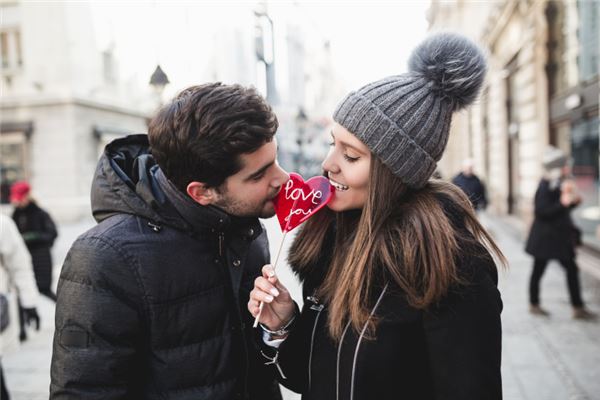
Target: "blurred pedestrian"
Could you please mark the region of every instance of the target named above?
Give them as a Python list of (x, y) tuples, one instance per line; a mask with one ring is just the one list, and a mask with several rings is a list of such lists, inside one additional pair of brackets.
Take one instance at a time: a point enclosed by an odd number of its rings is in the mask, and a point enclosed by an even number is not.
[(12, 302), (17, 300), (11, 291), (15, 288), (20, 300), (25, 320), (28, 325), (34, 325), (38, 331), (40, 327), (40, 320), (37, 310), (38, 292), (33, 273), (30, 256), (16, 226), (10, 217), (0, 214), (0, 336), (0, 370), (1, 390), (0, 399), (7, 400), (9, 396), (6, 386), (1, 363), (1, 358), (7, 344), (17, 340), (7, 336), (17, 331), (9, 328), (16, 320), (14, 315), (11, 315), (10, 310), (17, 308), (9, 306)]
[(549, 315), (548, 311), (540, 307), (540, 282), (550, 260), (558, 260), (566, 272), (567, 285), (573, 310), (573, 317), (581, 319), (595, 316), (585, 308), (581, 293), (579, 271), (575, 259), (576, 255), (575, 250), (577, 246), (581, 244), (581, 232), (574, 224), (570, 215), (572, 209), (581, 203), (581, 198), (576, 189), (575, 183), (569, 178), (570, 172), (567, 155), (560, 149), (550, 146), (546, 151), (543, 157), (543, 165), (545, 173), (540, 182), (535, 195), (534, 214), (534, 220), (526, 244), (526, 252), (534, 257), (533, 271), (530, 278), (529, 289), (530, 313), (540, 315)]
[(263, 264), (269, 260), (267, 234), (259, 219), (275, 215), (273, 200), (289, 176), (277, 164), (277, 118), (265, 99), (254, 88), (216, 83), (188, 87), (159, 110), (150, 123), (148, 135), (131, 135), (109, 143), (99, 161), (92, 187), (92, 212), (99, 224), (77, 238), (69, 251), (59, 278), (51, 372), (50, 399), (142, 399), (281, 400), (279, 385), (253, 343), (252, 320), (243, 308)]
[(51, 287), (52, 283), (53, 267), (51, 252), (51, 248), (57, 236), (57, 230), (54, 222), (48, 213), (40, 207), (31, 196), (31, 187), (26, 181), (20, 181), (13, 184), (11, 191), (10, 199), (15, 208), (12, 216), (22, 236), (31, 255), (36, 282), (40, 293), (52, 300), (56, 302), (56, 296)]
[(335, 195), (325, 208), (303, 225), (290, 249), (288, 260), (302, 281), (304, 304), (301, 313), (270, 265), (265, 266), (251, 293), (248, 309), (254, 315), (258, 314), (260, 301), (265, 302), (260, 319), (265, 347), (262, 352), (279, 375), (282, 384), (301, 394), (303, 399), (395, 399), (498, 400), (502, 398), (501, 371), (501, 298), (497, 286), (497, 271), (491, 252), (503, 261), (503, 255), (478, 221), (464, 193), (454, 185), (430, 178), (447, 142), (452, 113), (466, 107), (475, 100), (485, 76), (486, 64), (482, 52), (474, 43), (459, 35), (441, 34), (430, 37), (412, 53), (409, 73), (389, 77), (369, 84), (347, 95), (334, 112), (331, 148), (322, 166), (335, 190)]
[(463, 160), (463, 167), (461, 172), (453, 178), (452, 183), (458, 186), (467, 195), (475, 210), (484, 210), (487, 206), (487, 200), (485, 186), (479, 178), (474, 172), (474, 164), (471, 158)]

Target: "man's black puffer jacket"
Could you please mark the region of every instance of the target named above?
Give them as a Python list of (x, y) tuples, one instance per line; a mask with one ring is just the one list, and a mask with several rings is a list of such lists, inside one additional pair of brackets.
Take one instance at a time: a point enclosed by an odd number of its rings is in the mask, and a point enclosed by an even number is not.
[(92, 211), (99, 224), (78, 238), (68, 253), (60, 275), (51, 371), (51, 399), (195, 399), (281, 399), (279, 388), (271, 372), (264, 367), (251, 337), (251, 318), (245, 310), (253, 281), (269, 258), (266, 234), (257, 219), (236, 219), (212, 207), (199, 207), (193, 222), (182, 218), (159, 187), (156, 177), (160, 171), (149, 154), (146, 135), (135, 135), (110, 143), (98, 165), (92, 189)]

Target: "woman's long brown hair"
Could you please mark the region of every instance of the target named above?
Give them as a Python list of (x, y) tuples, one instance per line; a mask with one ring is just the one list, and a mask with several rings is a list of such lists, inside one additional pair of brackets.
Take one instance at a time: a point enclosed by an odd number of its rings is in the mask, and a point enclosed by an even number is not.
[[(324, 209), (306, 222), (292, 244), (288, 259), (293, 268), (301, 275), (310, 274), (323, 252), (334, 252), (324, 280), (317, 293), (329, 303), (328, 326), (330, 336), (338, 341), (349, 320), (353, 329), (358, 332), (368, 322), (367, 337), (373, 337), (377, 320), (369, 317), (371, 304), (372, 291), (377, 280), (385, 275), (391, 278), (405, 294), (410, 305), (419, 309), (424, 309), (442, 298), (452, 285), (463, 283), (458, 273), (456, 264), (459, 253), (459, 235), (462, 242), (480, 242), (505, 266), (506, 260), (500, 250), (478, 220), (466, 195), (454, 185), (433, 179), (423, 189), (411, 190), (405, 185), (376, 157), (372, 157), (367, 201), (359, 215), (355, 212), (343, 212), (337, 213)], [(454, 206), (468, 234), (458, 232), (444, 208), (441, 198)], [(322, 249), (324, 242), (335, 223), (334, 249)]]

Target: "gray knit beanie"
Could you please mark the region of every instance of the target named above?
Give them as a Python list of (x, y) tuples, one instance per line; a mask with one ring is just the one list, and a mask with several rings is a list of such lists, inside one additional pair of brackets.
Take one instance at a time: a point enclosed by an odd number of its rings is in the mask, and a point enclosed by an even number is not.
[(457, 34), (444, 33), (431, 36), (414, 50), (409, 60), (409, 73), (393, 76), (371, 83), (347, 95), (334, 111), (333, 119), (355, 135), (399, 177), (408, 185), (415, 188), (423, 187), (433, 172), (447, 144), (452, 113), (467, 106), (476, 99), (486, 72), (486, 62), (482, 51), (473, 42)]

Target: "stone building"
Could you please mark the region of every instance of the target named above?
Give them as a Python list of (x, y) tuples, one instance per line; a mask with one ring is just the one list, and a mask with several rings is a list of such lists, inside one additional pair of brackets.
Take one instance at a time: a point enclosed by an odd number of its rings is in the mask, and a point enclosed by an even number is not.
[(91, 11), (89, 4), (27, 2), (2, 0), (0, 4), (2, 19), (0, 27), (0, 164), (3, 205), (8, 202), (8, 189), (13, 181), (25, 179), (32, 183), (34, 197), (59, 221), (75, 220), (90, 215), (89, 196), (92, 177), (99, 154), (105, 143), (115, 137), (132, 132), (145, 132), (149, 112), (155, 105), (150, 96), (120, 82), (118, 74), (117, 63), (111, 48), (97, 49)]
[(532, 218), (534, 194), (542, 174), (541, 159), (547, 145), (556, 145), (572, 155), (573, 172), (584, 200), (574, 213), (577, 224), (583, 228), (586, 243), (600, 246), (599, 159), (598, 106), (599, 102), (600, 2), (584, 0), (552, 1), (506, 0), (494, 2), (450, 1), (433, 0), (428, 15), (431, 31), (455, 31), (468, 35), (489, 51), (489, 70), (480, 100), (474, 107), (458, 116), (452, 128), (447, 154), (440, 164), (443, 176), (449, 178), (459, 171), (463, 158), (474, 159), (476, 173), (483, 178), (487, 186), (491, 212), (512, 217), (526, 229)]

